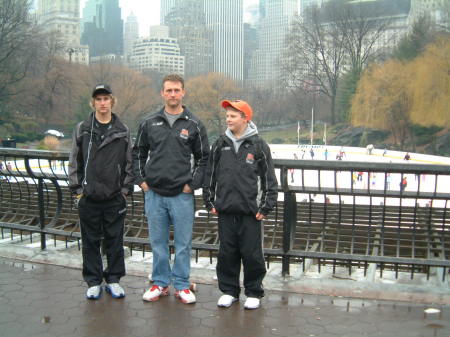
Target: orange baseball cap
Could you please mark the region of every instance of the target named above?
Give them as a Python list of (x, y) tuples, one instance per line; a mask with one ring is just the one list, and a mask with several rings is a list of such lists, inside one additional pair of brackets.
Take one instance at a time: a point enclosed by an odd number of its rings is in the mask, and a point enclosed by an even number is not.
[(243, 113), (244, 113), (246, 120), (248, 121), (252, 120), (253, 111), (252, 110), (251, 106), (246, 102), (242, 100), (225, 100), (221, 102), (222, 107), (226, 109), (226, 108), (230, 106), (239, 111)]

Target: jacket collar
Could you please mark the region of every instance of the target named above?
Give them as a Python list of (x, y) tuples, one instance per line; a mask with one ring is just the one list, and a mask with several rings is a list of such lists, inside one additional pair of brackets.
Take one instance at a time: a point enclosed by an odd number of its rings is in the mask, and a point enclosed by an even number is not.
[[(112, 124), (112, 126), (108, 133), (119, 132), (126, 132), (127, 130), (123, 123), (122, 123), (120, 119), (116, 114), (112, 113), (111, 126)], [(88, 128), (90, 130), (92, 127), (93, 120), (95, 112), (91, 112), (89, 116), (85, 121), (83, 124), (84, 124), (84, 128)]]
[[(192, 115), (191, 113), (186, 106), (182, 105), (183, 109), (183, 111), (180, 115), (179, 119), (190, 119)], [(164, 111), (165, 113), (165, 109), (163, 106), (157, 113), (158, 116), (163, 118), (165, 119), (166, 117)]]

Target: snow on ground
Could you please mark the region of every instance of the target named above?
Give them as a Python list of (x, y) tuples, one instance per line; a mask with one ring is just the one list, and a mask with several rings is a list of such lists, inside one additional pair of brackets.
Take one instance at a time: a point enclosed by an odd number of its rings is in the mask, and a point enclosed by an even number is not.
[[(326, 160), (325, 155), (325, 150), (328, 150), (328, 160), (336, 160), (336, 156), (342, 148), (345, 153), (343, 160), (349, 161), (394, 162), (398, 163), (405, 162), (404, 157), (407, 151), (396, 151), (386, 150), (386, 154), (383, 156), (384, 149), (375, 149), (372, 151), (372, 155), (367, 155), (367, 148), (356, 147), (317, 145), (313, 145), (314, 155), (314, 160)], [(305, 153), (303, 159), (311, 160), (310, 151), (312, 145), (302, 145), (298, 146), (293, 144), (271, 144), (270, 146), (273, 158), (280, 159), (294, 159), (294, 152), (301, 159), (304, 151)], [(411, 159), (408, 161), (412, 163), (443, 165), (450, 165), (450, 158), (446, 157), (422, 154), (414, 153), (410, 153)]]
[[(314, 159), (310, 158), (311, 145), (301, 145), (271, 144), (272, 158), (281, 159), (295, 159), (294, 154), (301, 160), (335, 160), (341, 151), (345, 152), (342, 161), (369, 162), (410, 163), (440, 165), (450, 165), (450, 158), (416, 153), (410, 153), (410, 161), (404, 161), (406, 152), (381, 149), (373, 149), (369, 156), (367, 148), (317, 145), (313, 146)], [(337, 188), (351, 188), (353, 180), (353, 189), (378, 190), (383, 190), (385, 186), (385, 173), (371, 173), (369, 182), (367, 171), (363, 173), (360, 181), (357, 177), (357, 171), (353, 178), (350, 172), (337, 172), (336, 182)], [(439, 175), (437, 185), (435, 176), (425, 175), (405, 174), (408, 184), (405, 191), (433, 192), (436, 185), (438, 193), (449, 193), (450, 176)], [(305, 186), (318, 187), (318, 171), (304, 170), (304, 182)], [(333, 188), (335, 183), (334, 171), (322, 171), (320, 178), (321, 186)], [(401, 174), (391, 174), (386, 185), (388, 190), (399, 191), (401, 178)], [(400, 205), (400, 198), (394, 198), (372, 197), (372, 204), (377, 205), (384, 203), (388, 205)], [(353, 196), (341, 196), (343, 203), (370, 204), (370, 197), (359, 196), (353, 201)], [(325, 195), (312, 195), (298, 193), (296, 201), (308, 201), (312, 199), (317, 202), (325, 202)], [(292, 182), (290, 172), (288, 178), (290, 186), (302, 186), (301, 170), (294, 170)], [(416, 202), (422, 206), (429, 205), (430, 200), (418, 199), (402, 199), (402, 205), (413, 206)], [(339, 195), (328, 195), (329, 201), (333, 203), (339, 203)], [(433, 207), (444, 207), (445, 201), (433, 201)], [(277, 175), (279, 180), (279, 171)]]

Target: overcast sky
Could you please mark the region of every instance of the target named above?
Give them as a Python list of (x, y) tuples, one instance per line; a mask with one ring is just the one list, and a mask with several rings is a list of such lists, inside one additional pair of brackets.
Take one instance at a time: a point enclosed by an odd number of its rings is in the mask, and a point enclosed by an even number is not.
[[(122, 10), (122, 18), (125, 22), (128, 15), (132, 12), (138, 17), (140, 35), (145, 36), (149, 35), (149, 27), (152, 25), (158, 25), (160, 18), (160, 0), (119, 0), (119, 3)], [(258, 4), (260, 0), (243, 0), (244, 4), (244, 9), (252, 5)], [(80, 14), (82, 17), (84, 5), (87, 0), (80, 0)], [(244, 15), (244, 21), (247, 21), (247, 16)]]

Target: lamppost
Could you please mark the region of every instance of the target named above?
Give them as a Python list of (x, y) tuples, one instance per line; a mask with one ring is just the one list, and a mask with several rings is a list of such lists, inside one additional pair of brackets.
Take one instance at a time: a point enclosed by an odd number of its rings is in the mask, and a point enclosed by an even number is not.
[[(73, 48), (68, 48), (67, 51), (69, 55), (69, 63), (71, 66), (72, 62), (72, 54), (76, 52), (77, 50)], [(72, 108), (73, 107), (72, 102), (72, 94), (71, 90), (68, 91), (69, 97), (69, 103), (68, 101), (70, 111), (68, 112), (71, 113), (73, 111)]]
[(316, 97), (317, 91), (316, 80), (318, 76), (318, 69), (317, 60), (318, 54), (317, 56), (318, 50), (318, 44), (316, 40), (315, 44), (313, 57), (314, 57), (313, 80), (313, 88), (312, 92), (313, 94), (313, 98), (311, 116), (311, 129), (310, 133), (311, 141), (311, 148), (312, 148), (314, 140), (314, 111), (316, 108)]
[(69, 55), (69, 63), (72, 63), (72, 54), (76, 52), (77, 51), (73, 48), (68, 48), (67, 51)]

